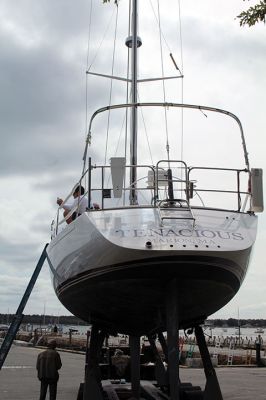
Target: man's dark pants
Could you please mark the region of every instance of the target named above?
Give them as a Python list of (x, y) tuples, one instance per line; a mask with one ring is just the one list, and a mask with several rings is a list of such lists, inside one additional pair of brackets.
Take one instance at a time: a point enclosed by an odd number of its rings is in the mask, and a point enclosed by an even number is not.
[(48, 386), (49, 386), (50, 400), (56, 400), (57, 390), (57, 380), (46, 379), (42, 379), (41, 382), (40, 400), (45, 400)]

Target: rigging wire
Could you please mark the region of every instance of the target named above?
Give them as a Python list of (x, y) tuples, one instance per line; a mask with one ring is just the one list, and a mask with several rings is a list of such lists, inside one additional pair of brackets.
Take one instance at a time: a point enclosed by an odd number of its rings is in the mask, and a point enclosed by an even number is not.
[[(90, 53), (91, 31), (92, 11), (92, 0), (90, 1), (89, 18), (89, 26), (88, 33), (87, 48), (86, 67), (86, 71), (88, 70), (88, 66)], [(88, 125), (88, 75), (86, 72), (85, 89), (85, 135), (87, 135)], [(86, 160), (84, 160), (84, 161), (83, 171), (84, 173)]]
[[(155, 11), (151, 0), (150, 1), (150, 5), (160, 30), (161, 34), (162, 37), (167, 48), (169, 52), (169, 55), (177, 71), (182, 75), (181, 84), (181, 101), (183, 104), (184, 100), (184, 90), (183, 71), (184, 67), (183, 62), (183, 42), (182, 33), (181, 12), (181, 0), (178, 0), (178, 11), (179, 31), (180, 53), (180, 59), (181, 67), (179, 67), (174, 58), (173, 53), (160, 26), (160, 22), (157, 15)], [(181, 113), (181, 138), (180, 149), (181, 147), (180, 154), (180, 159), (183, 160), (184, 135), (184, 111), (182, 108)]]
[[(157, 0), (158, 19), (159, 27), (160, 46), (161, 60), (161, 68), (162, 76), (164, 79), (164, 65), (163, 60), (162, 41), (162, 32), (161, 28), (160, 9), (160, 0)], [(165, 123), (166, 143), (167, 160), (169, 161), (170, 159), (170, 152), (169, 137), (168, 126), (167, 111), (165, 107), (164, 109)], [(163, 94), (164, 102), (166, 102), (166, 93), (165, 84), (164, 80), (162, 80)]]
[[(183, 46), (182, 27), (181, 8), (181, 0), (178, 0), (178, 9), (179, 29), (180, 51), (181, 69), (183, 75), (184, 68), (183, 59)], [(180, 157), (181, 161), (183, 161), (184, 153), (183, 155), (184, 149), (184, 110), (185, 109), (181, 108), (181, 144)], [(184, 103), (184, 80), (182, 77), (181, 82), (181, 103)]]
[[(96, 60), (99, 52), (105, 39), (108, 32), (115, 13), (115, 7), (107, 24), (101, 40), (99, 45), (89, 66), (89, 62), (90, 50), (91, 36), (91, 32), (93, 9), (92, 4), (93, 0), (91, 0), (90, 4), (89, 23), (88, 39), (87, 52), (87, 67), (86, 72), (87, 72), (90, 71)], [(86, 126), (86, 131), (88, 131), (88, 78), (88, 74), (86, 73), (86, 93), (85, 97), (86, 109), (86, 114), (85, 118)], [(89, 132), (86, 137), (86, 141), (87, 145), (91, 145), (91, 136)], [(86, 154), (84, 154), (83, 162), (83, 172), (85, 171), (86, 167)]]
[[(150, 145), (149, 138), (146, 125), (143, 112), (143, 108), (141, 106), (140, 108), (141, 113), (144, 129), (146, 138), (149, 151), (150, 154), (151, 164), (154, 165), (153, 160), (151, 149)], [(138, 98), (139, 102), (141, 102), (139, 94), (138, 93)]]
[[(117, 144), (115, 151), (115, 156), (117, 154), (121, 138), (122, 133), (125, 126), (125, 134), (124, 155), (126, 159), (127, 153), (127, 147), (128, 125), (128, 108), (127, 108), (123, 119)], [(129, 69), (130, 51), (128, 48), (127, 65), (127, 82), (126, 99), (127, 104), (129, 100), (129, 74), (130, 72)], [(118, 2), (114, 2), (117, 6), (116, 25), (115, 31), (114, 46), (113, 54), (112, 73), (111, 75), (113, 75), (114, 66), (115, 46), (117, 33), (118, 17)], [(108, 117), (108, 123), (107, 134), (105, 154), (105, 166), (106, 164), (107, 158), (108, 138), (108, 134), (110, 122), (110, 114), (111, 110), (109, 110)], [(129, 37), (131, 27), (131, 23), (130, 25), (131, 20), (130, 16), (131, 14), (131, 3), (130, 1), (129, 8), (129, 16), (128, 31), (128, 35)], [(112, 79), (111, 81), (110, 96), (109, 101), (109, 105), (111, 104), (112, 90)], [(110, 180), (110, 175), (108, 178), (107, 186), (108, 185)], [(124, 185), (125, 183), (125, 176), (124, 178)], [(124, 204), (125, 202), (125, 196), (124, 198)]]
[[(115, 57), (116, 45), (117, 28), (118, 22), (118, 3), (115, 3), (116, 7), (116, 20), (115, 24), (114, 41), (113, 46), (112, 65), (111, 76), (113, 76), (114, 70)], [(107, 126), (106, 135), (105, 154), (104, 161), (104, 165), (106, 165), (107, 155), (108, 144), (109, 136), (109, 132), (110, 120), (111, 110), (109, 110), (108, 113)], [(113, 78), (111, 78), (110, 88), (109, 101), (109, 106), (111, 105), (112, 97), (113, 82)]]
[(125, 126), (126, 128), (126, 113), (125, 113), (122, 123), (119, 135), (117, 142), (117, 144), (114, 152), (114, 156), (116, 156), (117, 155), (120, 144), (121, 137), (124, 129)]
[[(183, 67), (179, 68), (176, 62), (173, 57), (172, 51), (168, 43), (162, 30), (161, 29), (161, 34), (167, 48), (169, 52), (169, 55), (177, 70), (179, 71), (180, 75), (183, 75)], [(155, 11), (152, 3), (151, 0), (148, 1), (150, 1), (150, 5), (152, 9), (154, 16), (159, 27), (159, 21)], [(179, 1), (180, 3), (180, 0)], [(182, 78), (183, 80), (183, 77)]]
[[(90, 53), (90, 46), (91, 28), (92, 10), (92, 0), (90, 1), (89, 20), (88, 38), (87, 43), (87, 48), (86, 67), (86, 71), (88, 70), (89, 59)], [(86, 72), (86, 86), (85, 101), (86, 106), (85, 125), (85, 132), (87, 132), (88, 120), (88, 75)]]
[[(90, 5), (89, 21), (88, 42), (87, 49), (86, 72), (90, 70), (94, 63), (96, 59), (108, 32), (116, 10), (115, 32), (114, 41), (112, 61), (112, 74), (113, 76), (114, 66), (115, 55), (116, 43), (117, 26), (118, 16), (118, 2), (115, 2), (116, 7), (114, 8), (100, 43), (89, 66), (89, 62), (90, 50), (91, 36), (91, 32), (92, 10), (92, 0), (91, 0)], [(86, 73), (86, 99), (85, 98), (86, 106), (86, 118), (85, 116), (86, 129), (87, 131), (88, 117), (88, 73)], [(109, 110), (106, 137), (105, 161), (106, 166), (107, 151), (109, 132), (109, 128), (110, 114), (111, 110)], [(111, 104), (112, 94), (113, 79), (111, 79), (110, 91), (109, 100), (109, 105)], [(86, 159), (84, 159), (83, 172), (85, 171)], [(90, 140), (89, 143), (90, 145)]]
[[(148, 1), (150, 1), (150, 5), (152, 9), (153, 13), (158, 25), (159, 25), (159, 21), (155, 11), (151, 0)], [(167, 48), (168, 48), (168, 50), (171, 54), (171, 50), (169, 45), (162, 31), (162, 38), (163, 38)]]
[(111, 15), (110, 19), (107, 25), (101, 41), (99, 45), (91, 62), (88, 68), (88, 71), (90, 71), (90, 70), (93, 65), (95, 61), (98, 56), (98, 54), (106, 37), (107, 33), (109, 29), (114, 16), (116, 10), (114, 9), (112, 14)]

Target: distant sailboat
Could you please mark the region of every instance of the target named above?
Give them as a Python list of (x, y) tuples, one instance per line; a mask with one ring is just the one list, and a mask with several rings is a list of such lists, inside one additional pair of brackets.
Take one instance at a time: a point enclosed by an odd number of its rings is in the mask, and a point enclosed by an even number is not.
[(237, 327), (235, 331), (235, 335), (241, 335), (242, 334), (241, 331), (240, 327)]
[(238, 335), (240, 338), (241, 332), (241, 325), (239, 317), (239, 307), (238, 309), (238, 325), (235, 331), (235, 335)]
[(255, 333), (263, 334), (264, 333), (264, 329), (259, 327), (255, 330)]

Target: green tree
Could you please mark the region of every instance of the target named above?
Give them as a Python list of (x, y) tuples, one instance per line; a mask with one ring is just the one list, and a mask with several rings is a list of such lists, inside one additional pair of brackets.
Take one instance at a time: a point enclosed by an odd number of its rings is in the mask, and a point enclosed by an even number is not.
[[(240, 19), (240, 26), (248, 25), (249, 27), (254, 25), (258, 22), (264, 22), (265, 24), (266, 16), (266, 0), (261, 0), (259, 3), (254, 6), (249, 8), (245, 11), (242, 12), (236, 17)], [(104, 3), (110, 2), (110, 0), (103, 0), (103, 4)], [(114, 4), (118, 4), (118, 0), (114, 0)]]
[(266, 8), (266, 0), (261, 0), (260, 2), (253, 7), (248, 8), (247, 11), (243, 11), (236, 17), (240, 19), (240, 26), (248, 25), (250, 27), (254, 25), (258, 22), (264, 22), (265, 24)]

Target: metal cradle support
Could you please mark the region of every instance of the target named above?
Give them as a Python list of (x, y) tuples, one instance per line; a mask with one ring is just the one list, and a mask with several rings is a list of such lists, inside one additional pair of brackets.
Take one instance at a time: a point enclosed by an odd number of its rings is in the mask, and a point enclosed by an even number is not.
[(89, 348), (87, 348), (85, 374), (83, 393), (83, 400), (103, 400), (103, 391), (101, 381), (101, 375), (99, 365), (100, 352), (103, 345), (104, 340), (106, 336), (106, 332), (104, 330), (100, 330), (96, 325), (93, 325), (91, 330), (90, 343)]
[(211, 359), (205, 339), (203, 330), (199, 325), (195, 327), (195, 334), (200, 352), (202, 360), (206, 378), (206, 383), (203, 400), (223, 400), (222, 395), (219, 384), (214, 367), (213, 367)]
[(18, 308), (9, 328), (1, 347), (0, 352), (0, 370), (1, 370), (12, 344), (15, 338), (23, 318), (23, 312), (37, 279), (47, 256), (46, 251), (48, 244), (46, 244), (43, 250), (39, 260), (33, 273), (29, 283), (26, 289)]
[[(84, 384), (82, 384), (78, 395), (78, 399), (87, 400), (103, 400), (107, 398), (118, 399), (118, 397), (113, 388), (112, 390), (112, 385), (105, 382), (103, 387), (101, 380), (101, 373), (99, 365), (100, 354), (107, 332), (100, 329), (94, 324), (91, 331), (89, 347), (87, 349)], [(129, 336), (131, 371), (131, 393), (132, 395), (131, 400), (140, 400), (140, 394), (141, 390), (140, 381), (140, 336)]]
[(129, 336), (130, 353), (131, 361), (131, 382), (132, 396), (132, 400), (139, 400), (140, 398), (140, 337), (138, 336)]
[[(168, 374), (161, 357), (158, 351), (155, 341), (155, 337), (151, 335), (148, 335), (148, 337), (152, 351), (155, 357), (155, 378), (157, 383), (159, 387), (163, 388), (168, 386), (169, 384)], [(162, 332), (161, 335), (163, 336)], [(165, 359), (167, 359), (166, 356)]]
[(158, 339), (161, 345), (164, 355), (166, 363), (168, 363), (168, 352), (167, 343), (165, 338), (163, 334), (163, 332), (159, 332), (158, 335)]
[(166, 303), (166, 310), (167, 332), (168, 359), (168, 369), (170, 392), (170, 400), (180, 400), (180, 395), (179, 364), (179, 328), (177, 299), (178, 293), (178, 288), (177, 279), (173, 279), (170, 283), (167, 288)]
[(178, 292), (179, 288), (177, 279), (173, 279), (166, 288), (166, 314), (167, 336), (167, 349), (164, 337), (160, 332), (159, 339), (163, 350), (167, 357), (165, 357), (168, 362), (167, 374), (164, 375), (165, 381), (168, 386), (168, 400), (188, 400), (192, 399), (207, 400), (223, 400), (218, 380), (211, 359), (205, 339), (202, 327), (197, 324), (194, 328), (196, 337), (204, 368), (206, 379), (206, 383), (204, 392), (199, 386), (194, 386), (190, 383), (181, 383), (179, 376), (179, 351), (179, 320), (178, 297)]

